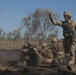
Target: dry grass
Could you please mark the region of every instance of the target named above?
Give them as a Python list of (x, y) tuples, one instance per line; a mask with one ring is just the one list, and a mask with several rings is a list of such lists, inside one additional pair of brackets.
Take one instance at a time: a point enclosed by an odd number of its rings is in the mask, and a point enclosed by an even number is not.
[[(0, 49), (12, 50), (15, 49), (13, 50), (19, 49), (23, 48), (22, 47), (25, 43), (25, 41), (23, 40), (15, 40), (17, 41), (12, 40), (8, 41), (10, 40), (0, 40)], [(37, 42), (31, 42), (34, 44), (38, 46), (39, 46)]]
[(15, 41), (11, 40), (12, 41), (4, 40), (0, 40), (0, 49), (8, 49), (6, 50), (11, 49), (9, 50), (16, 49), (21, 49), (21, 48), (24, 43), (24, 41), (20, 40)]

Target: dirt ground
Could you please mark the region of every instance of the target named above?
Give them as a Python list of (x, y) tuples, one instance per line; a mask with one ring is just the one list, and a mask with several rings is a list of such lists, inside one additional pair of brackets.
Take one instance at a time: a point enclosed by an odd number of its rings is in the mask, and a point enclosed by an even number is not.
[(59, 68), (55, 69), (56, 68), (52, 69), (50, 66), (50, 68), (46, 67), (31, 67), (33, 66), (21, 67), (12, 66), (7, 62), (10, 61), (16, 60), (20, 59), (20, 53), (19, 55), (20, 51), (18, 50), (0, 50), (0, 75), (76, 75), (76, 73), (74, 72), (68, 71), (64, 65), (63, 68)]

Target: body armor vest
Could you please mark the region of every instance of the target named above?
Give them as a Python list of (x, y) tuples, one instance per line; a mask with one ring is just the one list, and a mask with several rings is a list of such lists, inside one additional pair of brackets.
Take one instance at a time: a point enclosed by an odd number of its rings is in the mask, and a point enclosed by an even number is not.
[(62, 25), (63, 31), (63, 36), (67, 39), (73, 38), (75, 34), (75, 29), (73, 23), (73, 21), (69, 23), (67, 22), (63, 22), (63, 27)]

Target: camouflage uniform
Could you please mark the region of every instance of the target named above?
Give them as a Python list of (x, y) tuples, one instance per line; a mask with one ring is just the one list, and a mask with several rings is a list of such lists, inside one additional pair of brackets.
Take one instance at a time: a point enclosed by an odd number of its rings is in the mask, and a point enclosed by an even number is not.
[[(20, 55), (21, 53), (21, 58), (23, 61), (26, 60), (28, 65), (35, 66), (37, 66), (38, 61), (37, 56), (37, 55), (34, 50), (35, 47), (36, 49), (36, 46), (32, 44), (29, 44), (28, 42), (28, 47), (24, 47), (21, 52)], [(26, 55), (26, 59), (25, 57)], [(28, 59), (28, 57), (29, 57), (29, 58)]]
[[(49, 17), (53, 24), (56, 25), (61, 26), (63, 29), (63, 35), (64, 37), (63, 44), (65, 52), (66, 57), (67, 55), (68, 61), (68, 65), (73, 65), (75, 61), (75, 44), (74, 46), (75, 42), (74, 40), (75, 36), (76, 24), (76, 22), (75, 22), (71, 20), (69, 21), (71, 22), (65, 21), (57, 21), (51, 18), (50, 14), (49, 12)], [(71, 17), (71, 14), (68, 12), (64, 12), (64, 17), (67, 16), (68, 16), (70, 20)]]
[(53, 57), (52, 51), (49, 49), (46, 43), (44, 43), (42, 47), (43, 47), (40, 53), (40, 55), (44, 58), (40, 60), (43, 62), (41, 63), (52, 63)]
[(53, 63), (56, 63), (54, 64), (58, 63), (62, 63), (62, 60), (64, 56), (64, 50), (62, 44), (59, 42), (58, 42), (56, 38), (54, 38), (52, 39), (52, 43), (51, 47), (50, 47), (53, 53)]
[(27, 43), (26, 44), (22, 46), (22, 48), (20, 52), (20, 57), (23, 62), (25, 59), (26, 54), (28, 51), (30, 47), (30, 45), (31, 44)]

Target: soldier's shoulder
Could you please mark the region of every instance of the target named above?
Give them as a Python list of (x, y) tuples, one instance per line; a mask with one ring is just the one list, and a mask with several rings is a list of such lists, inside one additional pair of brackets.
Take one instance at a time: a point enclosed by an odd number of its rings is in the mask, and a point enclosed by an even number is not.
[(61, 21), (62, 23), (62, 28), (65, 22), (66, 24), (66, 21)]

